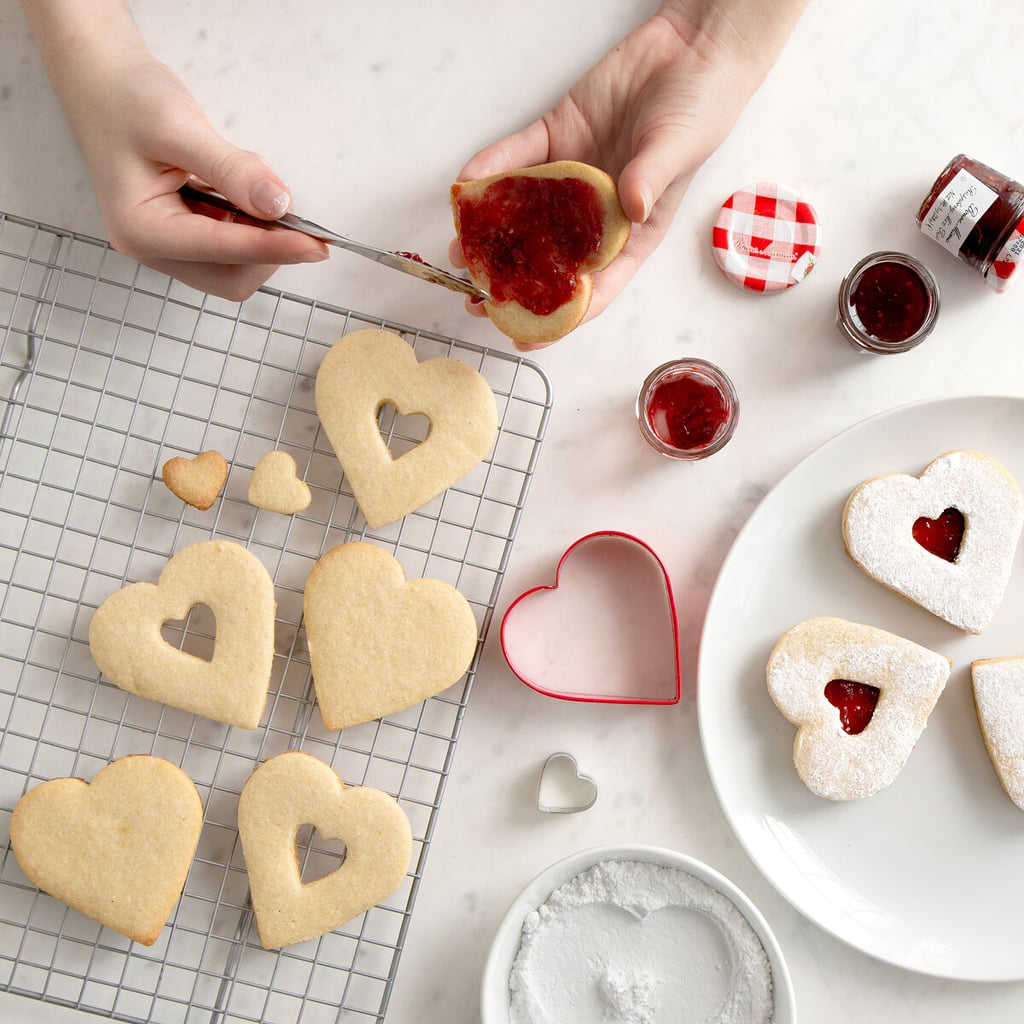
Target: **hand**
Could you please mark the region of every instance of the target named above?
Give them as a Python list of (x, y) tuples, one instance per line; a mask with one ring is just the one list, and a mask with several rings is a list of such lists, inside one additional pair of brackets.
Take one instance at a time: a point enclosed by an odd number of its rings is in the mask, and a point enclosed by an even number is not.
[[(807, 0), (667, 0), (657, 14), (637, 28), (580, 79), (553, 108), (523, 130), (493, 144), (473, 156), (458, 175), (462, 181), (556, 160), (572, 159), (598, 166), (617, 179), (622, 207), (634, 226), (628, 243), (616, 260), (593, 278), (594, 290), (587, 321), (603, 311), (662, 240), (696, 171), (725, 138), (782, 47)], [(466, 267), (456, 241), (449, 254), (454, 265)], [(480, 305), (467, 302), (467, 310), (477, 316), (487, 315)]]

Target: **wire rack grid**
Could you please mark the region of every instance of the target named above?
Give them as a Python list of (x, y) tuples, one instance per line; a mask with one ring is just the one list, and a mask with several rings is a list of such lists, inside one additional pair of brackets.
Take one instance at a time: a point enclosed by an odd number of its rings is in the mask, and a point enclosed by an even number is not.
[[(267, 288), (240, 305), (202, 296), (121, 256), (99, 240), (0, 213), (0, 514), (0, 989), (133, 1022), (323, 1022), (383, 1020), (473, 680), (550, 414), (550, 384), (540, 368), (526, 360)], [(205, 807), (203, 833), (182, 894), (156, 945), (141, 947), (42, 894), (23, 875), (9, 846), (9, 816), (24, 791), (55, 776), (91, 778), (110, 761), (129, 752), (157, 754), (179, 764), (196, 784)], [(170, 556), (188, 544), (214, 537), (241, 542), (264, 562), (274, 581), (277, 601), (274, 670), (263, 721), (256, 731), (229, 727), (130, 695), (101, 678), (88, 649), (88, 621), (103, 598), (132, 581), (154, 581)], [(278, 951), (263, 951), (255, 934), (235, 819), (239, 789), (261, 759), (296, 747), (331, 763), (346, 784), (374, 786), (396, 796), (413, 824), (414, 856), (404, 884), (394, 895), (329, 935)], [(419, 360), (441, 355), (469, 362), (487, 378), (497, 399), (500, 430), (489, 457), (439, 498), (395, 524), (371, 532), (362, 518), (314, 411), (314, 375), (329, 346), (349, 330), (369, 326), (393, 330), (412, 344)], [(354, 538), (382, 546), (401, 563), (408, 577), (441, 578), (457, 587), (473, 608), (480, 628), (477, 656), (461, 683), (407, 711), (337, 733), (326, 731), (315, 707), (301, 615), (304, 580), (319, 556), (337, 544)], [(249, 477), (261, 455), (272, 449), (290, 451), (314, 497), (308, 510), (292, 517), (259, 511), (246, 502)], [(222, 496), (207, 513), (185, 505), (164, 487), (159, 472), (168, 457), (219, 450), (231, 466)], [(299, 832), (298, 852), (306, 881), (340, 865), (345, 850), (306, 827)], [(194, 653), (212, 650), (216, 623), (197, 606), (184, 622), (164, 624), (164, 637)], [(396, 457), (425, 437), (425, 419), (382, 408), (380, 429)]]

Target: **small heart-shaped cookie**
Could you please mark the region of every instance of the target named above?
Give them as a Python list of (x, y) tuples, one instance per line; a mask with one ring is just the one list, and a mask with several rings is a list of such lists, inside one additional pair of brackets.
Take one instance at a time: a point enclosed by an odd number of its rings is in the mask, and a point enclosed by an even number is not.
[(991, 622), (1001, 602), (1009, 578), (1024, 519), (1024, 496), (1011, 474), (994, 459), (972, 450), (949, 451), (932, 461), (918, 478), (905, 474), (886, 474), (861, 483), (850, 496), (843, 511), (843, 534), (847, 553), (867, 575), (966, 633), (980, 634)]
[(1018, 807), (1024, 810), (1024, 656), (976, 660), (971, 665), (972, 684), (977, 715), (987, 751), (1005, 792)]
[(162, 479), (169, 490), (182, 500), (200, 510), (208, 510), (222, 490), (228, 474), (228, 464), (218, 451), (208, 450), (192, 458), (178, 457), (171, 458), (162, 466)]
[[(238, 825), (259, 937), (265, 949), (279, 948), (326, 934), (391, 895), (403, 881), (409, 866), (413, 840), (409, 820), (397, 802), (385, 792), (367, 787), (346, 787), (332, 768), (313, 756), (297, 750), (273, 756), (258, 767), (245, 785), (238, 801)], [(307, 884), (302, 881), (296, 850), (296, 838), (301, 825), (313, 825), (325, 838), (344, 841), (344, 862), (335, 871)]]
[(262, 509), (288, 515), (294, 514), (307, 508), (311, 502), (311, 493), (306, 483), (298, 478), (296, 462), (290, 454), (282, 451), (271, 451), (263, 455), (256, 466), (249, 484), (247, 497), (250, 504)]
[(401, 565), (390, 554), (368, 543), (348, 542), (335, 547), (320, 558), (307, 579), (304, 596), (304, 617), (314, 683), (323, 721), (327, 729), (342, 729), (400, 711), (435, 694), (456, 682), (468, 670), (476, 650), (479, 629), (471, 606), (453, 586), (436, 579), (407, 580)]
[[(891, 784), (907, 762), (950, 675), (950, 659), (884, 630), (834, 617), (819, 617), (806, 620), (788, 630), (777, 642), (767, 664), (768, 693), (784, 716), (798, 728), (793, 749), (794, 764), (801, 779), (815, 795), (836, 801), (869, 797)], [(877, 700), (872, 710), (853, 726), (832, 686), (836, 682), (846, 685), (838, 689), (876, 690)]]
[[(122, 690), (231, 725), (254, 729), (259, 724), (273, 667), (275, 599), (272, 580), (260, 560), (239, 544), (218, 539), (187, 546), (169, 560), (156, 583), (134, 583), (109, 596), (97, 609), (90, 624), (89, 643), (94, 660), (106, 677)], [(214, 655), (210, 661), (171, 646), (160, 633), (164, 622), (183, 619), (196, 605), (209, 606), (217, 622)]]
[(203, 807), (195, 785), (181, 769), (167, 760), (149, 755), (127, 755), (111, 763), (97, 774), (91, 784), (76, 778), (55, 779), (30, 789), (15, 805), (10, 824), (11, 846), (24, 873), (41, 889), (89, 917), (144, 945), (154, 944), (184, 884), (202, 829)]
[[(316, 378), (315, 401), (317, 412), (361, 511), (371, 529), (397, 520), (435, 498), (482, 460), (493, 443), (498, 423), (494, 394), (484, 377), (469, 365), (443, 356), (419, 363), (411, 346), (398, 336), (387, 331), (364, 329), (343, 336), (325, 356)], [(402, 416), (424, 415), (430, 423), (428, 435), (410, 450), (395, 459), (381, 435), (377, 417), (382, 407), (390, 402)]]

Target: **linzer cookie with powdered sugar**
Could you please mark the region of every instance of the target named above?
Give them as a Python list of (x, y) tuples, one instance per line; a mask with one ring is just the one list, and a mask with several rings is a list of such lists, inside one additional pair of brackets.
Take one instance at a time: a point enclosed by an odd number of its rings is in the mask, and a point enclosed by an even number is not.
[(782, 714), (797, 727), (792, 757), (799, 776), (813, 793), (829, 800), (849, 800), (871, 796), (890, 785), (904, 768), (946, 684), (952, 665), (948, 658), (904, 638), (875, 627), (833, 617), (815, 617), (793, 626), (777, 641), (767, 664), (767, 687), (770, 695)]
[(966, 633), (979, 634), (991, 623), (1005, 593), (1024, 519), (1024, 495), (1011, 473), (996, 460), (977, 451), (954, 450), (936, 457), (918, 477), (902, 473), (883, 474), (859, 485), (847, 499), (842, 520), (844, 541), (848, 555), (868, 576)]
[(972, 661), (971, 672), (974, 697), (979, 723), (987, 751), (1000, 781), (1009, 798), (1019, 807), (1024, 809), (1024, 657), (1007, 657)]

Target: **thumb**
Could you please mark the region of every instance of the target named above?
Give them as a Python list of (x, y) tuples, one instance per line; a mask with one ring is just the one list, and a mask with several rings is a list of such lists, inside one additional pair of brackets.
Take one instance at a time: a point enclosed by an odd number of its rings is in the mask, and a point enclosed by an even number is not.
[(649, 133), (640, 144), (629, 163), (623, 168), (618, 181), (620, 200), (627, 217), (634, 223), (646, 223), (659, 202), (669, 191), (677, 202), (683, 190), (671, 188), (675, 184), (689, 181), (700, 164), (700, 157), (679, 130), (672, 128), (660, 128)]

